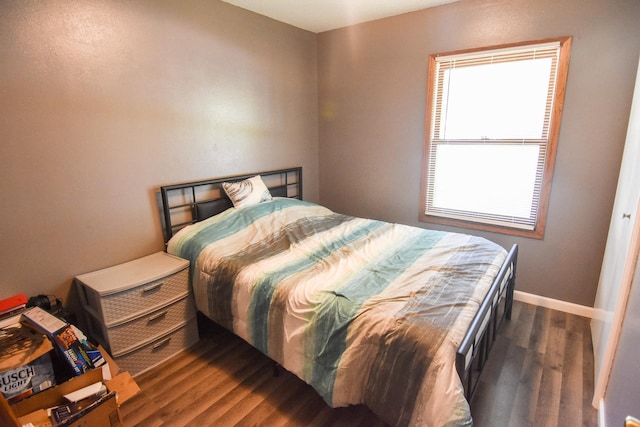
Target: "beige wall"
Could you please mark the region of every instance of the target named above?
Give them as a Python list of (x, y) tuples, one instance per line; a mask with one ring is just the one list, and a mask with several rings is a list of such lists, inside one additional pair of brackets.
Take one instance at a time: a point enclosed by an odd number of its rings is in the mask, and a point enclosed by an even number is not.
[(640, 3), (636, 0), (520, 0), (471, 0), (315, 35), (217, 1), (22, 0), (0, 3), (0, 235), (2, 239), (0, 297), (18, 292), (55, 294), (68, 300), (73, 276), (163, 249), (156, 193), (161, 184), (302, 164), (305, 174), (305, 199), (322, 202), (338, 211), (423, 226), (417, 219), (428, 53), (562, 35), (575, 36), (546, 237), (542, 241), (483, 233), (506, 247), (514, 241), (522, 245), (518, 289), (589, 306), (593, 302), (614, 194), (640, 44)]
[(545, 239), (536, 240), (489, 233), (478, 233), (505, 246), (517, 242), (521, 248), (517, 289), (522, 291), (589, 306), (593, 304), (604, 250), (626, 130), (640, 45), (640, 2), (636, 0), (463, 0), (456, 3), (320, 34), (318, 38), (318, 65), (320, 112), (320, 201), (336, 211), (426, 227), (445, 228), (417, 222), (426, 91), (427, 57), (432, 53), (566, 35), (574, 36), (565, 103)]
[(19, 292), (54, 294), (67, 300), (73, 276), (164, 249), (156, 196), (157, 188), (163, 184), (300, 165), (304, 167), (305, 198), (318, 200), (318, 155), (316, 35), (213, 0), (119, 0), (24, 0), (0, 2), (0, 232), (2, 249), (0, 260), (0, 298)]

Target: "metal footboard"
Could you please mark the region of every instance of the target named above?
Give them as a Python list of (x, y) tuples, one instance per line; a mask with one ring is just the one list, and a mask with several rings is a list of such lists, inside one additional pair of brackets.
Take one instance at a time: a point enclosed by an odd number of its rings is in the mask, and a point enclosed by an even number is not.
[(474, 318), (456, 354), (456, 369), (463, 383), (467, 400), (471, 399), (476, 388), (480, 374), (486, 362), (492, 345), (495, 340), (498, 328), (503, 320), (511, 318), (518, 251), (518, 246), (514, 244)]

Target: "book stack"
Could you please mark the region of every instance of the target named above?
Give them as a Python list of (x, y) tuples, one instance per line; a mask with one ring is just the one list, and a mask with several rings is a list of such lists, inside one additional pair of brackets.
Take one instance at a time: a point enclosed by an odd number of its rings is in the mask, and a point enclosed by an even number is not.
[(25, 294), (22, 293), (0, 300), (0, 328), (4, 328), (12, 326), (19, 323), (21, 314), (26, 310), (27, 299)]
[(87, 341), (83, 333), (73, 325), (66, 322), (38, 307), (33, 307), (23, 312), (22, 315), (23, 322), (35, 328), (45, 334), (50, 340), (58, 352), (63, 356), (74, 375), (77, 376), (81, 374), (104, 364), (105, 360), (99, 350), (90, 345)]

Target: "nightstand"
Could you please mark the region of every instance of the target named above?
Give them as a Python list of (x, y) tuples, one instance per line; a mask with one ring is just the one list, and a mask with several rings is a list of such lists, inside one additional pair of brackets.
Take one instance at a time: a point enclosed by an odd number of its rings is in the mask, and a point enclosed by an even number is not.
[(121, 368), (136, 376), (197, 342), (198, 334), (194, 303), (188, 280), (190, 262), (164, 252), (159, 252), (129, 262), (78, 276), (76, 282), (85, 314), (87, 333), (106, 348)]

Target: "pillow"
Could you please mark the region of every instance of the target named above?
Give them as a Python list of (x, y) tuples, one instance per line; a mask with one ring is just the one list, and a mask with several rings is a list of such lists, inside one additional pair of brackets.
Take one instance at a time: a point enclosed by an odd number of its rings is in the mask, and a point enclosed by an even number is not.
[(225, 192), (230, 199), (235, 207), (247, 206), (267, 201), (272, 200), (271, 194), (259, 175), (242, 181), (230, 183), (224, 182), (222, 186)]

